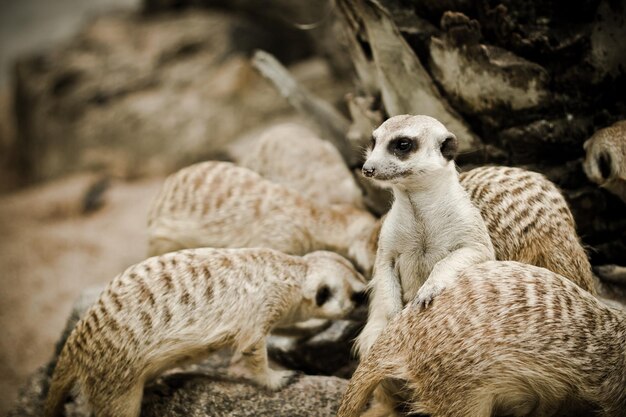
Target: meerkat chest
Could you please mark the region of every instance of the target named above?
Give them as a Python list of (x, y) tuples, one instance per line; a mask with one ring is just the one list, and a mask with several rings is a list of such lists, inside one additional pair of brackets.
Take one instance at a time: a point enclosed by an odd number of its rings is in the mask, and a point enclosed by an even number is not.
[(429, 276), (436, 263), (447, 256), (455, 245), (451, 238), (452, 234), (446, 225), (441, 225), (436, 222), (429, 222), (424, 218), (413, 215), (413, 213), (397, 209), (396, 213), (391, 212), (386, 221), (388, 225), (382, 232), (382, 242), (389, 250), (394, 271), (402, 286), (403, 299), (405, 303), (413, 299), (417, 291)]

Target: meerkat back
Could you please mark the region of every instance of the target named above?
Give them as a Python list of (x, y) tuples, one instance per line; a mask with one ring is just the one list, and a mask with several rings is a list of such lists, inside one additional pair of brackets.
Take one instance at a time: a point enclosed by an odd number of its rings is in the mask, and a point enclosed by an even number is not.
[(347, 257), (354, 262), (364, 271), (370, 270), (373, 257), (372, 250), (366, 243), (377, 225), (374, 217), (368, 212), (349, 205), (321, 205), (282, 185), (273, 183), (250, 170), (227, 162), (204, 162), (183, 169), (169, 177), (152, 205), (148, 223), (150, 256), (176, 250), (199, 247), (266, 247), (290, 254), (300, 255), (316, 250), (331, 250)]
[(604, 417), (624, 417), (626, 413), (626, 317), (623, 313), (605, 306), (588, 293), (567, 279), (546, 269), (515, 262), (493, 261), (470, 267), (463, 272), (456, 283), (437, 297), (429, 309), (420, 312), (411, 304), (392, 320), (359, 365), (344, 396), (339, 412), (339, 417), (356, 416), (376, 386), (388, 380), (400, 380), (404, 398), (409, 397), (411, 412), (447, 417), (459, 416), (488, 417), (496, 415), (535, 416), (551, 416), (566, 410), (570, 416), (591, 415), (580, 411), (589, 409)]
[(466, 190), (472, 201), (480, 210), (491, 238), (498, 260), (509, 260), (522, 262), (546, 268), (570, 279), (592, 294), (596, 293), (591, 267), (586, 253), (576, 232), (574, 219), (562, 194), (554, 184), (541, 174), (518, 168), (495, 166), (476, 168), (460, 175), (461, 184)]
[(313, 132), (303, 126), (292, 123), (286, 123), (272, 127), (263, 133), (237, 162), (240, 165), (251, 169), (270, 181), (282, 184), (321, 204), (349, 204), (359, 207), (363, 207), (363, 195), (354, 177), (346, 165), (338, 150), (329, 142), (322, 139)]

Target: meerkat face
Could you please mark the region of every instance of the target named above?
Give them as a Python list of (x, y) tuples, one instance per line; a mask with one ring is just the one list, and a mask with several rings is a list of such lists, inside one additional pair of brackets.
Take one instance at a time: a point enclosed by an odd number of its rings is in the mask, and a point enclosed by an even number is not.
[(308, 316), (312, 317), (334, 319), (344, 318), (357, 307), (366, 303), (367, 299), (366, 292), (366, 280), (354, 267), (348, 260), (333, 252), (317, 251), (304, 256), (308, 263), (308, 271), (305, 283), (303, 287), (303, 307), (308, 312)]
[(456, 137), (446, 129), (444, 125), (435, 119), (427, 116), (402, 115), (390, 118), (373, 132), (371, 145), (362, 169), (364, 175), (380, 183), (393, 185), (413, 181), (432, 172), (449, 166), (456, 154), (458, 143)]

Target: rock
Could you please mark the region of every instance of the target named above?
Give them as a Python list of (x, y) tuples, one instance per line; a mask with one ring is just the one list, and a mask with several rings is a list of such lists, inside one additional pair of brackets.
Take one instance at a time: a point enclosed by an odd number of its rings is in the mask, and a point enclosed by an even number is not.
[(526, 60), (508, 51), (498, 47), (478, 43), (481, 36), (479, 23), (460, 13), (446, 12), (442, 19), (442, 26), (447, 32), (442, 37), (431, 37), (430, 50), (431, 70), (434, 78), (449, 96), (451, 101), (462, 111), (472, 114), (497, 111), (515, 111), (538, 107), (545, 104), (548, 94), (546, 87), (548, 76), (547, 71), (539, 65)]
[[(167, 173), (194, 162), (220, 155), (222, 148), (233, 138), (257, 125), (291, 113), (288, 104), (250, 66), (248, 55), (256, 48), (279, 50), (284, 41), (275, 39), (270, 31), (247, 19), (220, 12), (194, 12), (145, 17), (136, 15), (108, 15), (96, 19), (68, 44), (40, 55), (20, 60), (17, 65), (17, 87), (18, 145), (25, 158), (27, 172), (33, 181), (56, 176), (69, 171), (97, 169), (125, 177)], [(342, 97), (344, 88), (334, 82), (327, 65), (320, 60), (291, 67), (296, 79), (306, 86), (314, 85), (316, 93), (334, 103)]]
[[(372, 60), (376, 70), (378, 86), (386, 113), (390, 116), (401, 114), (425, 114), (436, 118), (448, 127), (459, 139), (459, 154), (476, 153), (483, 148), (481, 141), (459, 114), (450, 106), (445, 98), (438, 91), (431, 77), (400, 32), (388, 11), (379, 4), (363, 0), (355, 3), (353, 10), (343, 10), (346, 20), (361, 23), (368, 43)], [(355, 32), (352, 36), (356, 38), (362, 35)]]
[(502, 130), (499, 135), (500, 144), (509, 154), (509, 162), (514, 164), (543, 163), (542, 171), (546, 169), (545, 165), (555, 164), (582, 157), (583, 153), (582, 144), (589, 135), (593, 127), (593, 121), (591, 117), (581, 114), (576, 115), (568, 114), (564, 117), (553, 119), (540, 119), (525, 123)]
[(14, 115), (13, 108), (13, 94), (6, 89), (0, 89), (0, 194), (10, 191), (18, 187), (22, 182), (19, 176), (19, 156), (17, 152)]
[[(286, 387), (276, 392), (270, 392), (246, 382), (229, 380), (222, 376), (209, 364), (170, 373), (147, 385), (144, 394), (141, 417), (220, 417), (224, 416), (241, 417), (251, 416), (286, 417), (326, 417), (336, 413), (341, 397), (348, 381), (336, 377), (314, 376), (300, 376)], [(49, 378), (44, 368), (32, 375), (21, 391), (15, 407), (9, 412), (8, 417), (40, 417)], [(70, 403), (66, 406), (66, 417), (89, 417), (80, 404)]]
[(595, 79), (597, 81), (604, 79), (607, 75), (613, 78), (626, 74), (626, 45), (623, 41), (626, 37), (626, 2), (613, 1), (603, 0), (598, 7), (595, 20), (592, 27), (591, 38), (590, 56), (589, 60), (596, 70)]

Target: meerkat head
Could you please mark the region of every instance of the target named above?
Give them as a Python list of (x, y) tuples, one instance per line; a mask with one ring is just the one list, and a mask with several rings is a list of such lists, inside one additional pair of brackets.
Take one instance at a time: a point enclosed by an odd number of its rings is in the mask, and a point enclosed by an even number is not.
[(366, 280), (354, 267), (348, 260), (333, 252), (323, 251), (315, 251), (304, 256), (308, 266), (307, 274), (303, 288), (303, 302), (301, 307), (309, 317), (336, 319), (345, 317), (357, 307), (365, 304), (367, 300), (366, 291)]
[(611, 148), (617, 148), (611, 146), (611, 135), (613, 129), (607, 128), (595, 133), (591, 138), (586, 141), (583, 146), (586, 153), (586, 157), (583, 166), (584, 171), (589, 179), (597, 184), (602, 185), (614, 178), (617, 174), (617, 165)]
[(444, 125), (434, 118), (421, 115), (413, 116), (409, 115), (393, 116), (387, 120), (373, 132), (371, 146), (367, 154), (367, 158), (362, 168), (363, 175), (381, 183), (393, 185), (413, 182), (437, 170), (454, 167), (453, 160), (457, 153), (458, 142), (454, 134), (448, 131)]

